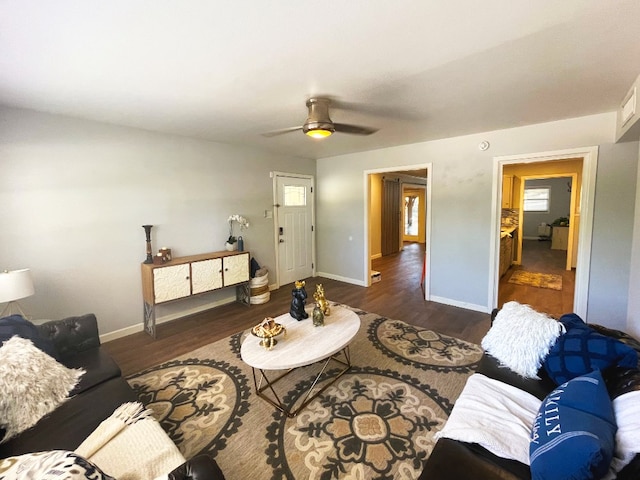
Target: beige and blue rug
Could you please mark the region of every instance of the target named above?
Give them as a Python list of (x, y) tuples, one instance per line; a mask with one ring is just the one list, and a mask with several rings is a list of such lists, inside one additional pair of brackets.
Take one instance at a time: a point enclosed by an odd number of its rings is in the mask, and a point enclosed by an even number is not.
[[(240, 358), (240, 347), (244, 334), (240, 333), (129, 377), (128, 381), (137, 391), (141, 401), (148, 405), (187, 459), (203, 451), (211, 454), (218, 462), (228, 480), (313, 479), (370, 479), (417, 478), (435, 443), (432, 437), (444, 424), (469, 375), (474, 372), (482, 353), (480, 346), (405, 323), (354, 309), (361, 319), (361, 328), (350, 347), (353, 367), (294, 418), (288, 418), (255, 394), (251, 369)], [(318, 372), (318, 364), (298, 369), (277, 385), (287, 403), (296, 401)]]

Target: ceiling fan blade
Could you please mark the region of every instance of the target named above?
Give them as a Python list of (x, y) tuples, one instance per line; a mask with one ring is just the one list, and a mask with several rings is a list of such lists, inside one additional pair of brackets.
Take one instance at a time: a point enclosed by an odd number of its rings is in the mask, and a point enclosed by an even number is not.
[(378, 129), (368, 127), (360, 126), (338, 123), (334, 123), (335, 131), (350, 134), (365, 135), (369, 135), (374, 133), (378, 131)]
[(280, 135), (295, 131), (302, 130), (303, 126), (297, 126), (295, 127), (291, 127), (283, 129), (262, 133), (261, 135), (267, 137), (271, 137)]

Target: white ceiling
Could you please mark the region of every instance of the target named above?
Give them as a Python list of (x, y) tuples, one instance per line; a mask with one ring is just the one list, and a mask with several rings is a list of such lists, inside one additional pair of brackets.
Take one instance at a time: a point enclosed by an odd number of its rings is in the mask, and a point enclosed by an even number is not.
[[(316, 4), (298, 0), (55, 0), (0, 0), (0, 104), (66, 115), (228, 143), (248, 145), (290, 155), (317, 158), (616, 110), (640, 70), (640, 0), (595, 0), (324, 0)], [(334, 121), (380, 128), (371, 136), (337, 134), (319, 142), (296, 132), (266, 139), (260, 133), (302, 124), (307, 116), (305, 100), (312, 95), (330, 95), (343, 105), (330, 113)]]

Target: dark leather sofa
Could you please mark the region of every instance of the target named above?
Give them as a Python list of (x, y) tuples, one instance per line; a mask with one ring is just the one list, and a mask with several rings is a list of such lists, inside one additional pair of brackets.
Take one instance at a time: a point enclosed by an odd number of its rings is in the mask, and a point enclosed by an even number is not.
[[(456, 480), (469, 478), (480, 479), (531, 480), (531, 475), (529, 466), (519, 462), (498, 457), (479, 445), (461, 442), (445, 438), (439, 438), (419, 478), (421, 480)], [(476, 372), (516, 387), (533, 395), (542, 401), (556, 386), (542, 367), (538, 373), (540, 380), (524, 379), (508, 369), (500, 367), (496, 359), (485, 353)], [(640, 389), (640, 369), (614, 368), (605, 373), (605, 380), (611, 399), (628, 392)], [(598, 325), (589, 325), (600, 333), (617, 338), (640, 352), (640, 342), (623, 332), (606, 328)], [(615, 477), (620, 480), (640, 479), (640, 455), (636, 455), (634, 459)], [(497, 313), (497, 309), (492, 315), (492, 321)]]
[[(86, 372), (66, 402), (38, 422), (35, 426), (0, 445), (0, 458), (20, 455), (25, 453), (52, 450), (74, 450), (121, 404), (138, 400), (135, 393), (121, 375), (120, 368), (100, 344), (96, 317), (92, 314), (44, 323), (37, 326), (40, 336), (52, 342), (60, 362), (70, 368), (83, 368)], [(170, 473), (169, 478), (173, 480), (183, 479), (204, 480), (224, 480), (223, 475), (215, 461), (207, 455), (200, 455), (188, 461)]]

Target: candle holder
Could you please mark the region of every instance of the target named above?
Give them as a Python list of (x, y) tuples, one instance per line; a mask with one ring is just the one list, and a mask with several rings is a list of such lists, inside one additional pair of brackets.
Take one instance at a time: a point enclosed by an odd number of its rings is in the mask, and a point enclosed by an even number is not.
[(146, 264), (154, 264), (153, 259), (151, 243), (151, 229), (154, 225), (143, 225), (142, 227), (144, 228), (146, 236), (146, 260), (143, 262)]

